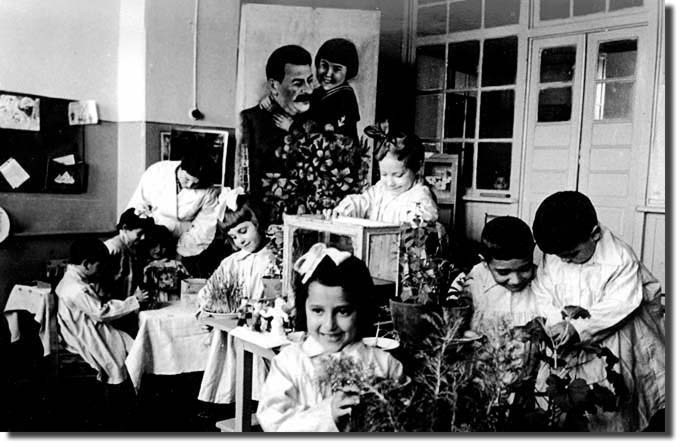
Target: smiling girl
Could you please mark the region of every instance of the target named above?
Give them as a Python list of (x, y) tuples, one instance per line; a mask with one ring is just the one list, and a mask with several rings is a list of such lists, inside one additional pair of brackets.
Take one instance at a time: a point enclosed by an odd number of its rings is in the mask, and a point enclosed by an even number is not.
[(410, 223), (417, 217), (425, 221), (436, 221), (438, 217), (438, 208), (431, 191), (418, 174), (424, 159), (424, 149), (418, 136), (401, 134), (397, 136), (389, 136), (376, 155), (378, 162), (380, 174), (380, 180), (361, 194), (348, 195), (334, 208), (334, 215), (364, 218), (393, 223)]
[(353, 407), (359, 403), (359, 396), (350, 390), (331, 392), (319, 386), (319, 377), (324, 374), (322, 365), (327, 356), (347, 356), (365, 367), (376, 376), (397, 380), (402, 374), (403, 368), (400, 362), (387, 353), (375, 347), (365, 345), (360, 338), (372, 333), (375, 314), (372, 297), (373, 284), (369, 271), (362, 261), (348, 253), (317, 243), (296, 262), (294, 266), (295, 273), (296, 326), (298, 330), (306, 330), (306, 336), (303, 341), (287, 346), (272, 360), (270, 372), (262, 389), (257, 414), (258, 421), (264, 431), (329, 432), (342, 430)]

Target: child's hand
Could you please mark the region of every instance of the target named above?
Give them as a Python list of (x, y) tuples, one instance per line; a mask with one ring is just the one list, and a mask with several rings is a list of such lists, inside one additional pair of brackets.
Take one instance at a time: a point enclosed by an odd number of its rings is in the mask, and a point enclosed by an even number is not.
[(138, 287), (135, 291), (134, 295), (140, 303), (148, 300), (149, 298), (149, 292), (145, 290), (144, 291)]
[(548, 334), (553, 340), (556, 347), (565, 349), (572, 346), (580, 341), (580, 337), (574, 327), (567, 321), (562, 321), (553, 325), (548, 328)]
[(272, 102), (270, 97), (269, 96), (265, 96), (260, 100), (259, 105), (262, 109), (269, 111), (270, 110), (272, 106)]
[(351, 202), (343, 199), (332, 211), (332, 216), (335, 217), (344, 216), (351, 217), (354, 211), (353, 206)]
[(343, 417), (351, 414), (352, 407), (358, 405), (360, 400), (358, 390), (342, 390), (334, 393), (331, 402), (331, 414), (336, 424), (339, 424)]
[(293, 122), (292, 118), (286, 115), (280, 114), (274, 114), (273, 116), (273, 120), (275, 125), (283, 130), (288, 131), (289, 131), (290, 128)]

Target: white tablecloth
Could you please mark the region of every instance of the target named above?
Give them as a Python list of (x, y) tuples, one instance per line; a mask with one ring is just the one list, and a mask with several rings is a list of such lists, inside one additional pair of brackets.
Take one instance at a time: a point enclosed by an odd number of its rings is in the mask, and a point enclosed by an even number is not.
[(139, 330), (125, 363), (135, 389), (139, 389), (144, 374), (172, 375), (190, 372), (203, 371), (206, 365), (212, 334), (207, 328), (197, 321), (194, 315), (196, 307), (177, 302), (161, 309), (142, 311), (139, 315)]
[(49, 284), (42, 282), (37, 282), (35, 286), (23, 285), (15, 285), (10, 294), (4, 310), (5, 316), (8, 322), (11, 336), (11, 342), (15, 342), (19, 340), (21, 336), (18, 324), (17, 311), (25, 310), (34, 315), (34, 319), (39, 325), (39, 336), (43, 346), (44, 356), (50, 355), (51, 349), (51, 338), (50, 323), (54, 313), (54, 301), (51, 292), (51, 288)]

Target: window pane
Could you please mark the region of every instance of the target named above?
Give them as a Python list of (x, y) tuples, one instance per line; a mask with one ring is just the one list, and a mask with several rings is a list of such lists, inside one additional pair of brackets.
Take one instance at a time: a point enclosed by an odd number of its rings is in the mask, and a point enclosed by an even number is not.
[(479, 138), (511, 138), (513, 133), (514, 105), (514, 90), (504, 90), (500, 91), (482, 92), (481, 104)]
[(478, 81), (479, 50), (479, 41), (467, 41), (465, 42), (455, 43), (449, 44), (447, 88), (473, 88), (477, 87)]
[(449, 7), (449, 15), (450, 19), (449, 24), (449, 32), (477, 29), (481, 28), (481, 6), (482, 2), (479, 0), (465, 0), (457, 2), (451, 3)]
[(562, 47), (548, 48), (541, 51), (540, 82), (567, 82), (572, 80), (575, 66), (576, 47), (571, 46)]
[(471, 143), (445, 143), (444, 148), (444, 153), (453, 154), (459, 154), (460, 158), (460, 164), (462, 171), (461, 173), (463, 185), (468, 188), (472, 187), (473, 161), (473, 157), (474, 145)]
[(623, 119), (630, 118), (632, 109), (633, 86), (634, 82), (619, 82), (601, 83), (596, 84), (595, 113), (595, 120), (610, 119)]
[(477, 173), (477, 189), (484, 189), (508, 190), (510, 182), (511, 160), (512, 143), (479, 143), (478, 150)]
[(515, 83), (517, 60), (517, 36), (494, 39), (489, 39), (484, 42), (482, 78), (482, 86), (488, 86), (507, 85)]
[(416, 97), (415, 114), (415, 133), (421, 138), (426, 138), (437, 139), (442, 135), (438, 131), (438, 125), (441, 121), (441, 95), (423, 95)]
[(568, 121), (571, 119), (572, 87), (562, 87), (560, 88), (547, 88), (540, 91), (538, 102), (538, 122), (549, 122)]
[(434, 45), (428, 46), (418, 47), (416, 53), (416, 88), (421, 90), (428, 89), (442, 89), (444, 84), (445, 50), (445, 45)]
[(418, 9), (417, 36), (423, 36), (441, 34), (446, 34), (446, 4), (442, 5), (438, 5), (430, 7)]
[(633, 76), (635, 72), (636, 59), (637, 53), (637, 40), (624, 40), (604, 43), (600, 44), (598, 57), (597, 80), (616, 78), (620, 77)]
[(606, 6), (606, 0), (574, 0), (574, 16), (578, 16), (596, 13), (604, 11)]
[(540, 20), (549, 20), (562, 18), (566, 18), (570, 17), (570, 4), (569, 0), (541, 0), (540, 5)]
[(643, 0), (610, 0), (610, 11), (611, 11), (643, 5)]
[(477, 102), (476, 92), (457, 92), (447, 94), (445, 118), (445, 138), (461, 138), (463, 137), (473, 138), (475, 133), (476, 108)]
[(485, 5), (485, 27), (488, 28), (505, 25), (516, 24), (519, 22), (520, 0), (486, 0)]

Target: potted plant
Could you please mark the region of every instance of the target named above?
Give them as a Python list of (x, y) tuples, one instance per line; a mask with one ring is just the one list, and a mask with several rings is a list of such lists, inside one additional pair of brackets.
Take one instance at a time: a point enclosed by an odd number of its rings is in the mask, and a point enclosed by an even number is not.
[[(447, 299), (450, 286), (459, 271), (445, 258), (441, 236), (437, 223), (416, 221), (414, 225), (403, 224), (402, 228), (399, 261), (399, 295), (389, 302), (394, 326), (404, 343), (414, 343), (423, 336), (425, 314), (442, 313), (445, 306), (450, 308), (453, 301)], [(460, 317), (469, 316), (460, 311)], [(462, 306), (462, 300), (454, 302)], [(446, 312), (455, 317), (454, 312)], [(460, 327), (464, 331), (465, 322)]]

